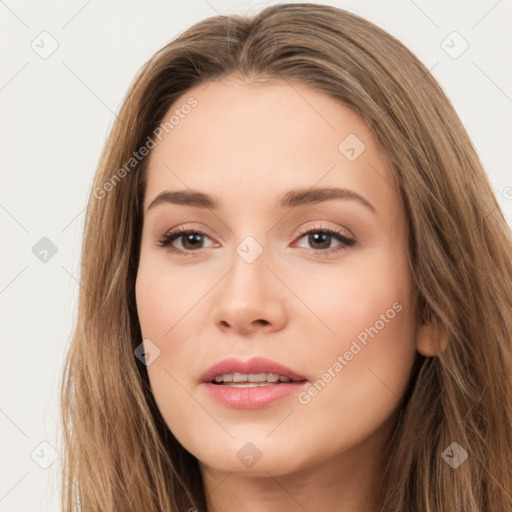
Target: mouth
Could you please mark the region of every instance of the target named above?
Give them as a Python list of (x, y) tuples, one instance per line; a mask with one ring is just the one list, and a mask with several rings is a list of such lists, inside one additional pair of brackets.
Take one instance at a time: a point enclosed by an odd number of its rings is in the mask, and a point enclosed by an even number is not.
[(308, 381), (306, 377), (275, 361), (260, 357), (256, 357), (245, 361), (234, 358), (224, 360), (216, 364), (206, 371), (201, 378), (201, 382), (204, 386), (210, 398), (227, 407), (242, 409), (253, 409), (267, 406), (274, 402), (296, 394), (305, 386)]
[(237, 373), (218, 374), (212, 382), (214, 384), (224, 385), (230, 387), (238, 387), (242, 388), (249, 387), (258, 387), (279, 384), (284, 384), (292, 382), (302, 382), (306, 379), (299, 380), (290, 378), (286, 376), (273, 373), (259, 373), (257, 374), (253, 373), (249, 374)]
[(284, 365), (275, 361), (262, 357), (254, 357), (245, 361), (235, 358), (229, 358), (221, 361), (214, 365), (201, 376), (201, 382), (223, 385), (241, 385), (251, 387), (250, 385), (254, 384), (259, 386), (264, 385), (271, 385), (303, 381), (307, 380), (305, 376), (296, 372)]

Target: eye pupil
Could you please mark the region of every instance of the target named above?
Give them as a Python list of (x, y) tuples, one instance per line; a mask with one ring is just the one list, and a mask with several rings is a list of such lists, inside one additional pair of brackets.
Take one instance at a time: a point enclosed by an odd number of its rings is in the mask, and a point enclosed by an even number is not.
[[(309, 235), (309, 243), (312, 244), (319, 244), (324, 248), (329, 248), (331, 239), (331, 235), (327, 233), (318, 232), (314, 232)], [(326, 241), (325, 239), (327, 239), (327, 243)]]
[(192, 249), (196, 248), (201, 245), (202, 239), (202, 235), (195, 233), (188, 233), (190, 234), (183, 235), (182, 240), (185, 240), (184, 246), (187, 250), (186, 244), (191, 242), (191, 247)]

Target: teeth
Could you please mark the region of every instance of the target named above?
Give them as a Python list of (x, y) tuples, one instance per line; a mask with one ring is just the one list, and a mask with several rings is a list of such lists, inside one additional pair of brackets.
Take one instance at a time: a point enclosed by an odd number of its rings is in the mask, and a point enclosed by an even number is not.
[(281, 376), (277, 374), (271, 373), (249, 374), (234, 373), (228, 374), (217, 375), (215, 378), (215, 382), (219, 383), (230, 384), (236, 387), (253, 387), (257, 385), (267, 385), (278, 382), (286, 383), (291, 382), (291, 379), (285, 376)]
[(256, 387), (269, 386), (273, 384), (269, 382), (254, 383), (252, 382), (243, 382), (239, 383), (231, 382), (232, 383), (227, 383), (223, 384), (224, 386), (231, 387), (237, 387), (241, 388)]

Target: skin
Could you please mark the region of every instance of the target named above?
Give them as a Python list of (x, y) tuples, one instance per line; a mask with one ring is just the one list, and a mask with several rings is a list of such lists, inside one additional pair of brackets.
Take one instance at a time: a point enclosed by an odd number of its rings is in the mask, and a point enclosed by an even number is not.
[[(144, 219), (136, 290), (137, 308), (143, 336), (159, 348), (160, 354), (147, 367), (151, 386), (164, 420), (181, 444), (199, 460), (210, 511), (342, 510), (348, 512), (378, 510), (376, 495), (381, 459), (395, 410), (405, 390), (417, 351), (432, 356), (440, 336), (431, 325), (417, 330), (413, 307), (412, 275), (408, 264), (405, 216), (388, 160), (362, 118), (326, 94), (296, 82), (249, 83), (232, 76), (190, 90), (174, 104), (170, 112), (193, 96), (198, 105), (158, 142), (150, 157), (144, 205)], [(402, 307), (355, 356), (306, 404), (291, 396), (260, 409), (233, 409), (213, 401), (200, 384), (200, 375), (223, 358), (262, 356), (280, 362), (308, 378), (307, 390), (351, 347), (354, 340), (397, 303)], [(336, 199), (291, 209), (279, 207), (278, 200), (293, 188), (332, 187), (351, 189), (373, 205), (375, 212), (356, 200)], [(160, 192), (186, 189), (202, 191), (218, 198), (219, 211), (162, 203), (148, 210), (150, 204)], [(173, 254), (157, 243), (167, 231), (179, 227), (207, 232), (195, 250), (183, 236), (175, 239), (172, 246), (193, 255)], [(357, 243), (346, 247), (334, 237), (323, 246), (300, 232), (334, 228)], [(337, 147), (349, 134), (356, 134), (366, 149), (352, 162)], [(250, 264), (235, 251), (246, 236), (252, 236), (264, 251)], [(250, 441), (263, 455), (253, 467), (245, 467), (236, 453)]]

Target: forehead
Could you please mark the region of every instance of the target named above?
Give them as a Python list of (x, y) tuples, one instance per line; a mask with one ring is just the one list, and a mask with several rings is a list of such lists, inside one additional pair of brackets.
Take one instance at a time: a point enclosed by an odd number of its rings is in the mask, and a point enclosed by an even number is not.
[(182, 190), (186, 188), (201, 190), (216, 196), (222, 201), (245, 201), (258, 198), (259, 202), (282, 196), (290, 189), (319, 186), (349, 188), (364, 196), (373, 204), (392, 203), (387, 205), (387, 209), (397, 206), (396, 188), (388, 159), (362, 117), (340, 102), (305, 84), (282, 80), (263, 82), (245, 82), (233, 76), (203, 84), (189, 90), (176, 100), (162, 121), (172, 119), (151, 153), (148, 169), (145, 209), (162, 190)]
[[(340, 102), (319, 91), (299, 82), (276, 80), (265, 82), (247, 82), (232, 76), (215, 81), (192, 88), (175, 101), (164, 118), (163, 122), (172, 118), (173, 122), (163, 134), (163, 139), (154, 152), (155, 156), (172, 150), (188, 154), (189, 159), (199, 157), (207, 152), (234, 158), (251, 154), (252, 158), (264, 159), (292, 148), (287, 154), (288, 160), (299, 159), (304, 155), (312, 156), (318, 160), (333, 155), (338, 156), (340, 143), (347, 136), (351, 134), (359, 138), (359, 148), (364, 144), (369, 149), (376, 149), (376, 141), (361, 117)], [(194, 108), (188, 108), (187, 103), (195, 102)]]

